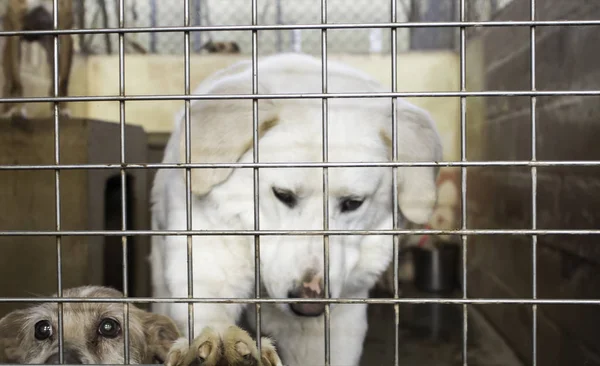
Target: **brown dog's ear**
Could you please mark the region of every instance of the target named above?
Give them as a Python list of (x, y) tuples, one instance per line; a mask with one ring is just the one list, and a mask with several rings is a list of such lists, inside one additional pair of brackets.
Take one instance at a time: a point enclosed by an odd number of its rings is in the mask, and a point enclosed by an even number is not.
[(18, 336), (22, 329), (26, 313), (24, 310), (16, 310), (3, 317), (0, 321), (0, 363), (19, 363), (20, 357), (18, 343)]
[(164, 361), (172, 345), (181, 336), (174, 322), (169, 318), (163, 315), (151, 313), (147, 312), (144, 316), (144, 331), (149, 351), (156, 360)]

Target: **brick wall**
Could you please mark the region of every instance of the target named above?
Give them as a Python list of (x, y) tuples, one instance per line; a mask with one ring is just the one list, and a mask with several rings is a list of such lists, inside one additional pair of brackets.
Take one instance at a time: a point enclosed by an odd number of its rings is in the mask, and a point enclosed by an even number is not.
[[(600, 26), (551, 27), (536, 28), (536, 81), (538, 90), (600, 90)], [(600, 160), (600, 96), (573, 97), (553, 96), (537, 98), (537, 160)], [(539, 236), (537, 256), (537, 282), (539, 298), (578, 299), (600, 298), (600, 238), (596, 236), (556, 236)], [(532, 296), (532, 253), (531, 238), (524, 235), (469, 237), (468, 297), (527, 298)], [(600, 229), (600, 167), (548, 167), (538, 169), (537, 224), (539, 229)], [(511, 167), (507, 168), (472, 168), (468, 170), (468, 228), (532, 228), (530, 168)], [(600, 365), (600, 307), (589, 305), (539, 305), (538, 310), (538, 365)], [(469, 160), (529, 160), (531, 156), (531, 113), (529, 97), (490, 97), (485, 100), (486, 109), (481, 141), (477, 142), (478, 149), (469, 149)], [(530, 29), (526, 27), (498, 27), (487, 29), (477, 35), (482, 43), (485, 62), (485, 90), (530, 90)], [(480, 309), (527, 363), (531, 361), (532, 339), (532, 306), (512, 305), (481, 305)], [(567, 20), (600, 19), (600, 2), (583, 0), (546, 0), (537, 2), (537, 20)], [(528, 20), (530, 15), (528, 0), (515, 0), (493, 20)]]

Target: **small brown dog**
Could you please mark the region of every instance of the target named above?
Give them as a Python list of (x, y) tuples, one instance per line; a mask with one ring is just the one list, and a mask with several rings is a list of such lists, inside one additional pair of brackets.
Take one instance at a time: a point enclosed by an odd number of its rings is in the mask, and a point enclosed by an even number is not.
[[(2, 96), (6, 98), (15, 98), (23, 96), (23, 86), (20, 73), (21, 53), (21, 44), (23, 40), (29, 42), (40, 42), (46, 51), (48, 65), (53, 69), (54, 37), (48, 36), (28, 35), (7, 37), (2, 55), (2, 67), (4, 79), (4, 86)], [(53, 29), (52, 0), (9, 0), (6, 14), (4, 18), (4, 31), (37, 31)], [(67, 96), (73, 56), (73, 38), (69, 35), (60, 35), (59, 40), (58, 71), (58, 96)], [(74, 26), (73, 13), (73, 0), (58, 0), (58, 29), (70, 29)], [(24, 109), (20, 109), (17, 104), (7, 103), (1, 106), (0, 114), (9, 115), (20, 114), (25, 117)], [(53, 95), (54, 86), (51, 82), (49, 94)], [(62, 104), (61, 109), (64, 114), (69, 112)]]
[[(71, 364), (120, 364), (124, 362), (123, 317), (124, 305), (117, 303), (64, 303), (63, 308), (63, 318), (64, 362)], [(0, 361), (24, 364), (51, 364), (58, 363), (58, 303), (44, 303), (33, 307), (13, 311), (0, 320), (0, 345), (3, 350)], [(173, 322), (167, 317), (147, 312), (132, 305), (129, 312), (129, 326), (130, 358), (131, 363), (151, 363), (164, 360), (174, 341), (179, 338), (179, 333)], [(109, 297), (120, 298), (124, 295), (118, 291), (106, 287), (84, 286), (65, 290), (62, 295), (66, 297), (105, 298)]]
[[(186, 339), (181, 338), (179, 331), (172, 320), (165, 316), (148, 312), (131, 305), (129, 309), (129, 357), (132, 364), (165, 363), (172, 366), (185, 366), (196, 364), (203, 366), (258, 365), (258, 351), (252, 338), (242, 328), (230, 327), (221, 338), (211, 328), (207, 328), (194, 341), (192, 347), (188, 347)], [(119, 303), (99, 303), (83, 302), (81, 303), (64, 303), (63, 308), (63, 360), (65, 364), (124, 364), (123, 314), (124, 306)], [(44, 303), (33, 307), (13, 311), (0, 320), (0, 363), (39, 364), (58, 364), (58, 303)], [(122, 298), (122, 293), (111, 288), (95, 286), (84, 286), (64, 290), (62, 296), (73, 298)], [(282, 366), (273, 344), (267, 338), (263, 338), (262, 366)]]

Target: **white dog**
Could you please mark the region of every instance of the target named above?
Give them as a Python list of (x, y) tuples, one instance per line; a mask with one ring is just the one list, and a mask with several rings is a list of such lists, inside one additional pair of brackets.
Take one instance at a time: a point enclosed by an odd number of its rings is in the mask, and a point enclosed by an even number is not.
[[(384, 162), (392, 159), (392, 104), (389, 98), (332, 99), (328, 103), (328, 161), (333, 162)], [(322, 162), (322, 99), (275, 99), (258, 101), (259, 162)], [(369, 230), (392, 229), (392, 167), (339, 167), (328, 169), (329, 230)], [(288, 168), (259, 168), (259, 226), (265, 230), (323, 230), (323, 187), (322, 168)], [(323, 298), (324, 249), (322, 236), (261, 236), (260, 249), (262, 296), (273, 298)], [(191, 105), (191, 160), (195, 163), (253, 162), (253, 117), (252, 100), (200, 100)], [(253, 168), (233, 169), (192, 169), (191, 177), (192, 203), (192, 229), (197, 230), (250, 230), (254, 229)], [(194, 236), (193, 241), (193, 295), (202, 298), (246, 298), (254, 296), (254, 238), (250, 236)], [(330, 297), (335, 298), (366, 298), (370, 289), (392, 259), (392, 236), (331, 235), (330, 240)], [(285, 365), (324, 365), (324, 304), (263, 304), (261, 330), (275, 339)], [(258, 65), (259, 94), (321, 93), (321, 61), (308, 55), (283, 54), (260, 59)], [(432, 120), (425, 111), (399, 99), (397, 105), (398, 126), (397, 137), (399, 158), (404, 161), (438, 161), (442, 159), (440, 139)], [(187, 248), (185, 236), (153, 237), (151, 258), (154, 293), (156, 297), (187, 297)], [(366, 304), (333, 305), (330, 313), (331, 365), (358, 365), (367, 328)], [(399, 207), (403, 217), (417, 223), (426, 223), (435, 204), (437, 169), (430, 167), (402, 167), (397, 170)], [(182, 169), (162, 169), (157, 174), (153, 189), (153, 230), (186, 230), (185, 174)], [(252, 70), (250, 62), (245, 61), (220, 71), (201, 84), (194, 94), (252, 94)], [(328, 61), (328, 92), (386, 92), (385, 88), (364, 74), (350, 67)], [(220, 332), (241, 318), (244, 306), (236, 304), (195, 304), (194, 331), (209, 326)], [(184, 119), (180, 114), (166, 150), (163, 162), (176, 163), (185, 162)], [(185, 330), (187, 321), (187, 304), (156, 305), (154, 310), (170, 316)], [(248, 321), (254, 322), (254, 311), (249, 311)]]

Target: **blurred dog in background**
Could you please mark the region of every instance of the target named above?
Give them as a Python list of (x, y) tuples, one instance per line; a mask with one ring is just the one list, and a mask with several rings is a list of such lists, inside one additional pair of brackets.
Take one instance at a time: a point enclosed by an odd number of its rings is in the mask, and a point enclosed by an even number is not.
[[(4, 82), (2, 97), (9, 98), (23, 97), (23, 85), (20, 72), (21, 56), (21, 42), (40, 42), (46, 53), (48, 65), (52, 71), (54, 67), (54, 37), (50, 35), (24, 35), (7, 37), (2, 54), (2, 67)], [(4, 31), (40, 31), (53, 29), (53, 0), (9, 0), (3, 22)], [(58, 70), (58, 96), (67, 96), (73, 56), (73, 38), (69, 35), (60, 35), (59, 39)], [(58, 12), (57, 17), (59, 29), (70, 29), (74, 26), (73, 13), (73, 0), (58, 0)], [(7, 116), (20, 115), (26, 117), (25, 110), (16, 103), (5, 103), (0, 108), (0, 114)], [(65, 106), (61, 105), (60, 111), (65, 114), (69, 113)], [(49, 94), (53, 96), (54, 86), (51, 82)]]

